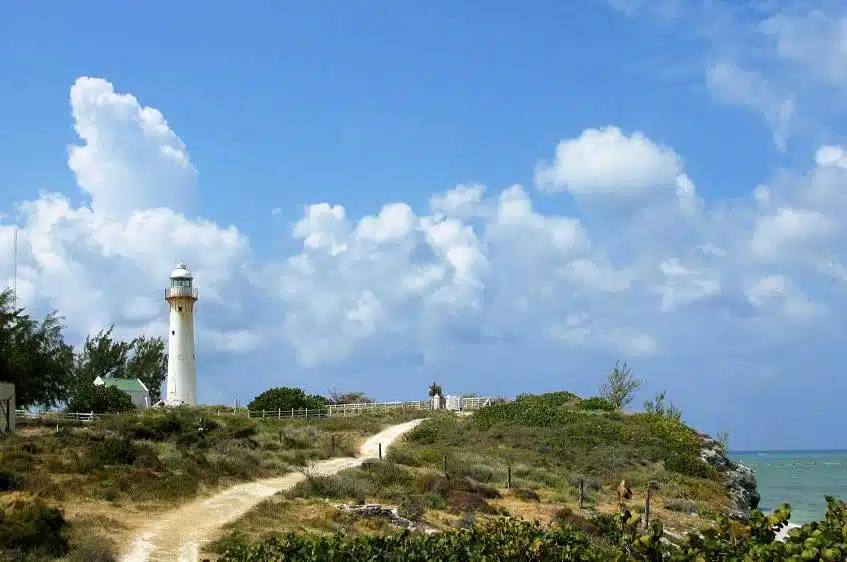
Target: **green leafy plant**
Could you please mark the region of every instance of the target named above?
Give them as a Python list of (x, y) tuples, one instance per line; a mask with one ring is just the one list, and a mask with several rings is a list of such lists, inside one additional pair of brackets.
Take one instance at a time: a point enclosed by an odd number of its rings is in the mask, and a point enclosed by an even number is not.
[(622, 408), (628, 405), (632, 401), (634, 394), (642, 385), (642, 381), (634, 377), (631, 370), (625, 362), (622, 365), (616, 362), (615, 367), (607, 376), (605, 383), (601, 386), (600, 395), (618, 408)]
[(579, 402), (579, 408), (583, 410), (589, 410), (614, 411), (617, 409), (614, 404), (605, 398), (601, 397), (590, 397)]
[(135, 408), (129, 395), (115, 387), (107, 387), (102, 385), (86, 384), (81, 384), (76, 389), (67, 405), (67, 410), (73, 412), (114, 413), (130, 411)]
[(654, 399), (645, 401), (644, 406), (645, 413), (653, 414), (668, 418), (677, 421), (681, 421), (682, 417), (682, 411), (670, 402), (665, 402), (666, 392), (662, 390), (662, 392), (657, 393)]
[(262, 410), (267, 411), (282, 410), (317, 409), (325, 407), (331, 402), (323, 396), (312, 394), (306, 394), (302, 389), (293, 387), (277, 387), (266, 390), (253, 399), (248, 405), (248, 409), (253, 410)]

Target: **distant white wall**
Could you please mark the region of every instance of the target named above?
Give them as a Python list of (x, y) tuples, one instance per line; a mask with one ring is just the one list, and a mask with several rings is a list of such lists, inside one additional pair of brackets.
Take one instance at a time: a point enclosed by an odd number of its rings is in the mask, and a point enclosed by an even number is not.
[(136, 392), (127, 392), (136, 408), (147, 408), (149, 405), (149, 392), (138, 391)]
[(461, 410), (462, 400), (461, 396), (446, 395), (446, 409), (449, 410), (456, 411)]

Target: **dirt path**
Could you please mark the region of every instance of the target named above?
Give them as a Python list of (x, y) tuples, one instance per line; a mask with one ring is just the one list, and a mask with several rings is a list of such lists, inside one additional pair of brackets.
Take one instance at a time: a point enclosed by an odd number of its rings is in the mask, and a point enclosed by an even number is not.
[[(258, 503), (280, 491), (289, 489), (306, 478), (302, 473), (296, 472), (277, 477), (234, 486), (208, 498), (196, 500), (163, 515), (152, 521), (141, 534), (137, 535), (120, 562), (198, 562), (200, 546), (213, 539), (222, 526), (239, 518)], [(384, 453), (393, 441), (423, 420), (416, 420), (390, 427), (366, 440), (362, 446), (358, 457), (335, 458), (313, 464), (311, 469), (328, 475), (360, 465), (366, 458), (377, 458), (380, 442)]]

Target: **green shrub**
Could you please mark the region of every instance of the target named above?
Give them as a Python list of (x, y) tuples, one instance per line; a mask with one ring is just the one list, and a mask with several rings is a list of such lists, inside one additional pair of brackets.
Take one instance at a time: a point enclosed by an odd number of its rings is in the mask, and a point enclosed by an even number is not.
[(513, 488), (509, 491), (510, 495), (525, 501), (539, 502), (540, 500), (538, 493), (533, 490), (525, 488)]
[(266, 390), (251, 401), (248, 405), (248, 409), (252, 411), (259, 410), (264, 411), (268, 411), (308, 409), (317, 409), (326, 407), (330, 402), (327, 398), (319, 395), (307, 395), (301, 388), (287, 387), (277, 387)]
[(583, 535), (568, 528), (556, 529), (539, 524), (500, 519), (467, 529), (457, 529), (429, 535), (400, 532), (387, 536), (364, 535), (352, 537), (343, 535), (327, 536), (298, 535), (293, 533), (275, 536), (252, 546), (244, 535), (232, 535), (225, 539), (226, 549), (221, 560), (225, 562), (244, 561), (260, 562), (283, 560), (294, 562), (368, 560), (395, 562), (439, 560), (507, 560), (516, 562), (566, 560), (579, 560), (587, 562), (606, 562), (610, 560), (608, 550), (594, 544)]
[(0, 548), (14, 550), (22, 553), (33, 551), (56, 556), (64, 554), (68, 548), (68, 543), (62, 532), (67, 528), (67, 523), (61, 511), (36, 499), (25, 502), (21, 505), (7, 505), (0, 512)]
[(135, 460), (137, 455), (136, 450), (132, 442), (126, 439), (109, 437), (97, 443), (94, 450), (97, 457), (100, 462), (105, 465), (131, 465)]
[(6, 492), (18, 490), (22, 490), (24, 487), (24, 480), (22, 476), (15, 472), (3, 469), (0, 469), (0, 492)]
[(710, 479), (715, 479), (720, 476), (717, 470), (699, 457), (698, 455), (686, 452), (672, 452), (666, 458), (664, 463), (667, 470), (689, 476)]
[(579, 408), (583, 410), (588, 410), (592, 411), (596, 410), (605, 411), (614, 411), (617, 409), (614, 404), (605, 398), (601, 397), (590, 397), (579, 402)]
[(421, 496), (407, 495), (402, 499), (398, 509), (398, 514), (412, 521), (420, 520), (425, 515), (427, 504), (426, 499)]
[(135, 408), (129, 395), (115, 387), (107, 387), (102, 385), (82, 384), (75, 390), (67, 405), (67, 410), (71, 412), (116, 413), (129, 411)]

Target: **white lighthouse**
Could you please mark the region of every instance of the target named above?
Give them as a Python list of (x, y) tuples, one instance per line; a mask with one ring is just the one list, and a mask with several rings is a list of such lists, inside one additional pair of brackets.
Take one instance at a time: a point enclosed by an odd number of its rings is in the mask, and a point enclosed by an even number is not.
[(194, 333), (194, 318), (193, 311), (195, 303), (198, 299), (198, 291), (193, 286), (193, 278), (186, 265), (181, 263), (171, 272), (170, 285), (165, 291), (165, 299), (169, 306), (168, 363), (166, 399), (166, 405), (196, 405), (196, 375)]

